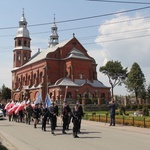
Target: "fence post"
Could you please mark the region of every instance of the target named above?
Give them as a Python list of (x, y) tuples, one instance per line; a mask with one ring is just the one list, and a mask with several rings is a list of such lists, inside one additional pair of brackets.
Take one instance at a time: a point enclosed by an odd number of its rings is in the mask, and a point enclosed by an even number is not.
[(123, 126), (124, 124), (124, 115), (123, 117)]
[(134, 127), (134, 118), (133, 116), (132, 123)]
[(107, 124), (107, 120), (108, 114), (106, 114), (106, 122)]
[(144, 129), (146, 127), (145, 118), (144, 119)]
[(99, 123), (100, 121), (100, 113), (99, 115)]

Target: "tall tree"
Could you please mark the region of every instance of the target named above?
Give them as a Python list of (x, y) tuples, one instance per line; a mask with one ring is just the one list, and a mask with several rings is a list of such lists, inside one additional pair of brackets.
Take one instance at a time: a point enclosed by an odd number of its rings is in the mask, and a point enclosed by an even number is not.
[(111, 86), (111, 95), (113, 98), (114, 94), (114, 87), (117, 85), (121, 85), (124, 81), (126, 77), (127, 73), (127, 68), (124, 69), (121, 64), (121, 62), (117, 61), (108, 61), (105, 66), (101, 66), (99, 70), (101, 72), (106, 75), (107, 75), (107, 76), (109, 80), (109, 82)]
[(145, 81), (146, 83), (145, 77), (139, 65), (135, 62), (132, 66), (130, 72), (128, 74), (127, 79), (125, 83), (126, 84), (126, 88), (127, 88), (129, 92), (134, 92), (136, 99), (136, 103), (138, 99), (138, 97), (143, 89), (144, 86), (145, 88)]
[(1, 93), (2, 91), (1, 95), (2, 93), (2, 99), (8, 100), (6, 99), (11, 99), (11, 89), (10, 89), (3, 84), (2, 89)]
[(141, 89), (139, 91), (138, 97), (142, 99), (146, 99), (146, 94), (147, 94), (145, 85), (143, 84), (141, 87)]
[(150, 84), (149, 84), (146, 91), (146, 97), (149, 101), (150, 99)]

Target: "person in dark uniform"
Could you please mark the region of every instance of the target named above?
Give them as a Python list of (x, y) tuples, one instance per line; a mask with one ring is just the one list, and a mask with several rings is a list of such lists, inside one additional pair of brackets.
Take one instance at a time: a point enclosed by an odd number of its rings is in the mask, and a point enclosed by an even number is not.
[(69, 127), (71, 119), (71, 109), (68, 103), (66, 107), (67, 108), (68, 114), (68, 121), (66, 125), (66, 130), (69, 130)]
[(49, 115), (48, 107), (47, 109), (46, 106), (45, 102), (42, 106), (41, 110), (42, 124), (42, 130), (45, 131), (46, 131), (46, 124), (47, 118)]
[(32, 113), (33, 113), (33, 109), (31, 105), (31, 102), (29, 101), (28, 100), (27, 105), (25, 110), (26, 114), (26, 123), (30, 125)]
[(4, 102), (1, 106), (4, 114), (4, 117), (6, 117), (6, 112), (5, 105)]
[(116, 105), (114, 99), (113, 99), (109, 102), (108, 106), (110, 110), (110, 126), (115, 126), (115, 115)]
[(39, 103), (35, 104), (35, 106), (33, 110), (33, 114), (34, 122), (34, 128), (36, 128), (38, 123), (38, 121), (40, 114)]
[(75, 138), (79, 138), (77, 134), (79, 130), (78, 127), (79, 129), (79, 122), (80, 114), (78, 109), (78, 105), (75, 105), (72, 111), (71, 118), (72, 116), (73, 130), (73, 137)]
[(57, 117), (59, 114), (59, 110), (58, 106), (56, 102), (54, 102), (54, 106), (56, 113), (56, 115), (54, 127), (56, 128), (57, 126)]
[(56, 117), (57, 111), (55, 106), (53, 102), (49, 108), (49, 112), (50, 112), (49, 116), (51, 124), (51, 133), (54, 134), (54, 132), (56, 125)]
[(67, 133), (65, 132), (66, 130), (67, 125), (68, 127), (69, 115), (67, 103), (66, 101), (63, 101), (62, 114), (62, 118), (63, 126), (62, 133), (65, 134)]
[(19, 122), (21, 122), (21, 124), (24, 120), (24, 111), (23, 110), (19, 110), (18, 114), (19, 112)]
[(81, 127), (81, 122), (82, 118), (84, 115), (83, 109), (79, 101), (77, 101), (76, 104), (78, 108), (79, 117), (78, 115), (79, 120), (79, 124), (77, 125), (79, 125), (78, 130), (79, 133), (81, 133), (81, 129), (80, 131)]

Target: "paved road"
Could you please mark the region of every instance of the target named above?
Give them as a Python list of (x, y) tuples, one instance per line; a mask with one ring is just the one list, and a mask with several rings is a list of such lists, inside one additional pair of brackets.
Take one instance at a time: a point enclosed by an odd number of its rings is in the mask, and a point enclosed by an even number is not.
[[(61, 132), (61, 122), (59, 118), (58, 121), (58, 126), (56, 131), (55, 132), (55, 136), (50, 133), (50, 132), (49, 124), (46, 132), (41, 131), (41, 125), (40, 123), (36, 129), (33, 128), (33, 124), (29, 125), (27, 125), (23, 123), (9, 122), (8, 120), (0, 120), (0, 138), (5, 145), (11, 150), (47, 150), (51, 149), (60, 150), (99, 150), (97, 149), (104, 150), (149, 150), (150, 148), (150, 129), (141, 128), (133, 127), (121, 126), (109, 127), (109, 125), (104, 123), (95, 122), (89, 121), (85, 121), (85, 119), (82, 123), (82, 133), (78, 135), (81, 138), (73, 138), (71, 129), (69, 130), (65, 136)], [(72, 125), (69, 127), (72, 128)]]

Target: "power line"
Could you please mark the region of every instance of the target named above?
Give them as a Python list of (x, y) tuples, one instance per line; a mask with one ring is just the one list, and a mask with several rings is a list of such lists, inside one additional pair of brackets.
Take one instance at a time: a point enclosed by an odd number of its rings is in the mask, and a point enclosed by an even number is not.
[[(62, 21), (58, 21), (56, 22), (57, 24), (62, 23), (66, 23), (71, 22), (84, 20), (96, 18), (100, 17), (104, 17), (113, 15), (120, 14), (124, 13), (137, 11), (145, 9), (149, 9), (150, 7), (150, 6), (146, 6), (148, 7), (144, 7), (133, 9), (122, 11), (115, 12), (106, 14), (99, 15), (87, 17), (72, 19)], [(41, 26), (46, 25), (53, 24), (53, 22), (49, 23), (45, 23), (39, 24), (28, 25), (28, 27)], [(3, 27), (5, 28), (0, 28), (0, 30), (12, 29), (17, 28), (19, 27)]]
[(97, 35), (93, 35), (84, 37), (80, 37), (77, 39), (86, 40), (88, 39), (86, 38), (91, 38), (100, 37), (112, 35), (120, 34), (127, 33), (131, 33), (132, 35), (132, 32), (144, 32), (142, 30), (148, 31), (146, 30), (150, 29), (150, 27), (146, 28), (140, 28), (131, 30), (127, 30), (120, 32), (106, 33), (107, 34)]
[[(148, 29), (149, 31), (150, 27), (145, 28), (147, 27), (144, 28), (139, 28), (135, 29), (127, 30), (120, 32), (115, 32), (107, 33), (99, 35), (95, 34), (97, 35), (91, 35), (82, 37), (78, 37), (78, 39), (82, 40), (86, 40), (90, 38), (100, 37), (112, 35), (120, 34), (127, 33), (131, 33), (132, 35), (132, 32), (147, 32)], [(143, 31), (143, 30), (144, 30), (145, 31)]]
[[(150, 35), (142, 35), (140, 36), (129, 37), (127, 38), (117, 39), (105, 41), (97, 42), (95, 43), (102, 43), (115, 42), (126, 40), (129, 40), (137, 38), (142, 38), (150, 36)], [(95, 44), (93, 42), (91, 43), (85, 43), (82, 45)]]
[(111, 0), (113, 1), (109, 0), (86, 0), (88, 1), (92, 1), (103, 2), (116, 3), (122, 3), (135, 4), (148, 4), (149, 6), (150, 3), (146, 2), (140, 2), (126, 1), (115, 1)]
[[(90, 38), (99, 37), (113, 35), (127, 33), (131, 33), (132, 35), (132, 32), (145, 32), (141, 30), (145, 30), (146, 31), (150, 29), (150, 27), (146, 27), (144, 28), (139, 28), (135, 29), (127, 30), (120, 32), (116, 32), (108, 33), (100, 35), (91, 35), (82, 37), (78, 37), (78, 39), (82, 40), (86, 40)], [(6, 47), (0, 47), (1, 49), (5, 49)], [(34, 44), (41, 44), (39, 43), (35, 42), (37, 43), (31, 43)], [(9, 47), (7, 45), (7, 49), (8, 48), (13, 48), (9, 46)], [(65, 30), (61, 30), (59, 31), (63, 31)], [(115, 22), (111, 23), (114, 24), (114, 23)], [(32, 34), (34, 34), (33, 32)]]
[[(150, 18), (150, 16), (144, 16), (146, 17), (133, 18), (135, 19), (122, 20), (113, 22), (101, 24), (95, 25), (85, 26), (73, 28), (71, 28), (59, 30), (57, 31), (59, 32), (73, 30), (84, 29), (89, 28), (102, 26), (115, 24), (120, 23), (128, 22), (133, 21), (141, 20), (142, 19), (146, 19)], [(29, 33), (32, 35), (33, 34), (37, 34), (50, 33), (50, 31), (45, 31), (41, 32)], [(0, 37), (3, 37), (14, 36), (16, 35), (1, 35)]]
[[(115, 42), (127, 40), (132, 40), (133, 39), (140, 38), (149, 37), (150, 35), (143, 35), (139, 36), (135, 36), (133, 37), (123, 38), (117, 39), (104, 41), (96, 42), (97, 43), (102, 43)], [(84, 43), (81, 45), (85, 46), (83, 45), (88, 45), (95, 44), (95, 42), (92, 42), (88, 43)], [(1, 52), (10, 52), (10, 50), (8, 51), (4, 50), (6, 51), (0, 51)], [(35, 50), (34, 51), (38, 49), (31, 49), (33, 50), (31, 51)], [(42, 49), (47, 49), (45, 48), (39, 48)]]

